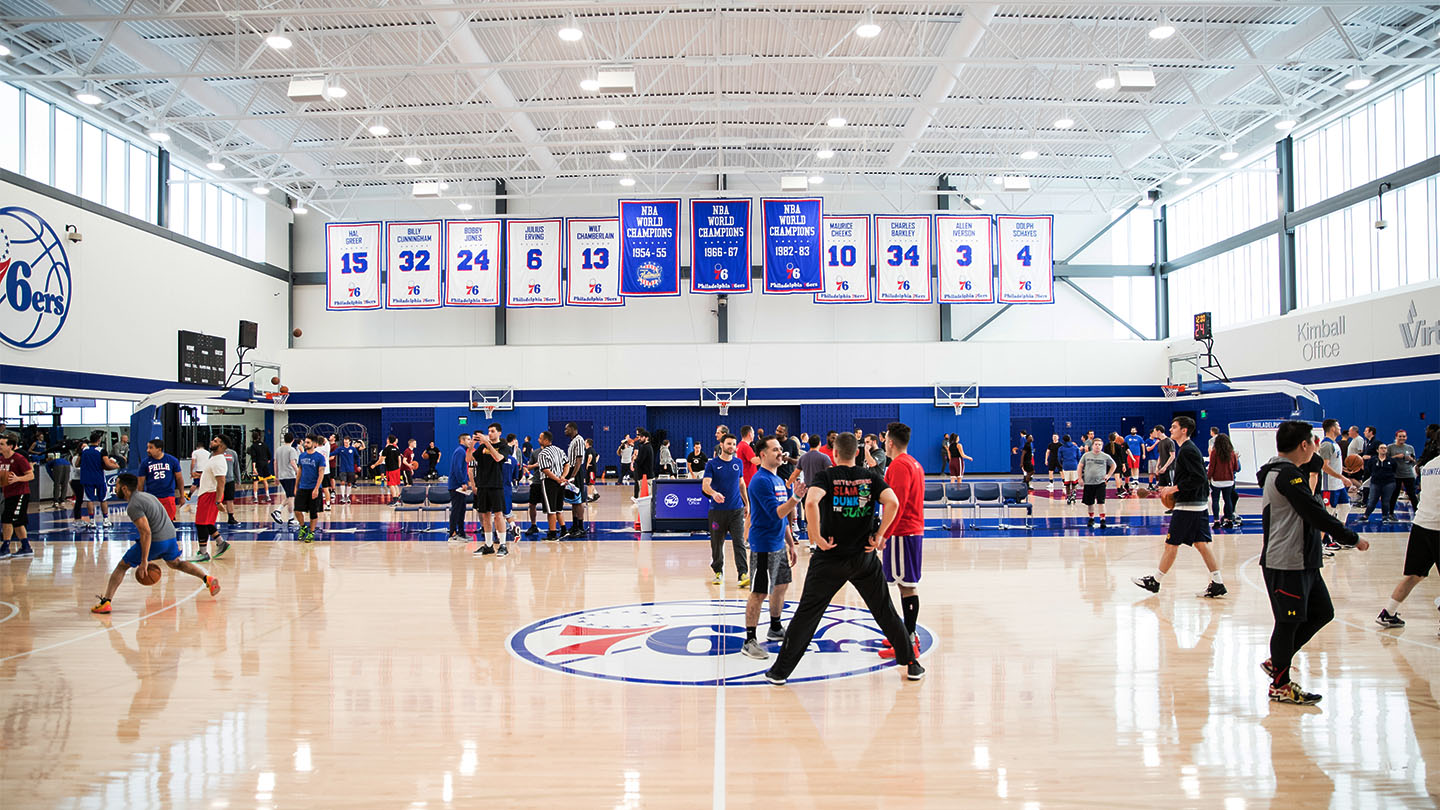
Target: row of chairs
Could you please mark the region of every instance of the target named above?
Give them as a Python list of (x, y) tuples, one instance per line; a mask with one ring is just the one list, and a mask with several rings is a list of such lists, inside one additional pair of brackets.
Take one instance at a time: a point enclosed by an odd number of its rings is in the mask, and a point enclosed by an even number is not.
[[(400, 505), (394, 510), (398, 513), (417, 513), (440, 512), (448, 515), (451, 504), (448, 484), (432, 484), (428, 485), (415, 485), (402, 487), (400, 494)], [(512, 505), (517, 509), (526, 509), (529, 505), (529, 491), (518, 488), (512, 495)], [(473, 504), (467, 504), (467, 511), (473, 508)]]
[[(971, 483), (926, 482), (924, 496), (926, 507), (952, 509), (970, 509), (977, 520), (981, 515), (981, 510), (992, 509), (999, 511), (999, 521), (995, 527), (999, 529), (1022, 529), (1028, 531), (1032, 529), (1031, 520), (1033, 505), (1029, 499), (1029, 491), (1023, 482), (999, 481), (982, 481)], [(1023, 525), (1007, 524), (1005, 520), (1013, 509), (1023, 509), (1025, 516)], [(983, 528), (978, 524), (972, 522), (969, 527), (975, 529)]]

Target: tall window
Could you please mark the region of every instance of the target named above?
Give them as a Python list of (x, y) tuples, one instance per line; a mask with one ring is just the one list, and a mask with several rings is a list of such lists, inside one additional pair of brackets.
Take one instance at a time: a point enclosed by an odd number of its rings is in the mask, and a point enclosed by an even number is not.
[(172, 165), (171, 176), (171, 226), (173, 230), (218, 248), (242, 255), (245, 251), (246, 206), (242, 197), (224, 185), (208, 181), (197, 171), (191, 171)]
[(1177, 258), (1274, 220), (1278, 215), (1277, 168), (1274, 155), (1267, 155), (1168, 207), (1167, 216), (1168, 251), (1171, 258)]
[(1214, 327), (1223, 328), (1279, 315), (1278, 237), (1271, 236), (1169, 274), (1169, 320), (1171, 335), (1189, 335), (1193, 315), (1198, 312), (1212, 311)]

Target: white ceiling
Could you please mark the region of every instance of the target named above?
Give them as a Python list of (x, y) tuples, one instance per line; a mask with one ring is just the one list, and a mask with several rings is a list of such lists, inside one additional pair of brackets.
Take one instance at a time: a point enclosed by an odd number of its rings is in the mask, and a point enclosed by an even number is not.
[[(553, 0), (502, 2), (234, 2), (230, 0), (7, 0), (0, 9), (0, 37), (15, 53), (0, 66), (9, 79), (67, 96), (89, 82), (105, 100), (100, 113), (143, 131), (159, 125), (173, 135), (172, 148), (199, 161), (217, 153), (233, 179), (269, 181), (337, 217), (355, 202), (408, 196), (412, 180), (437, 177), (450, 183), (447, 196), (484, 197), (503, 177), (511, 194), (529, 197), (667, 193), (712, 189), (719, 173), (757, 189), (778, 191), (780, 174), (821, 174), (826, 194), (932, 189), (942, 173), (961, 191), (992, 198), (992, 207), (1024, 207), (1024, 195), (998, 195), (986, 179), (998, 174), (1024, 174), (1047, 199), (1071, 199), (1073, 210), (1110, 210), (1185, 172), (1197, 177), (1220, 170), (1227, 141), (1252, 146), (1275, 139), (1274, 119), (1312, 116), (1350, 96), (1341, 86), (1358, 65), (1381, 77), (1440, 65), (1436, 38), (1440, 7), (1399, 2), (1339, 3), (1218, 2), (1189, 4), (1051, 2), (954, 6), (898, 2), (796, 2), (774, 9), (747, 2), (723, 4)], [(606, 61), (634, 64), (638, 91), (632, 96), (600, 96), (579, 86)], [(1097, 90), (1094, 82), (1117, 64), (1153, 66), (1158, 86), (1142, 94)], [(326, 103), (296, 104), (285, 96), (290, 76), (321, 72), (349, 93)], [(555, 34), (572, 12), (585, 38), (567, 43)], [(883, 33), (868, 40), (853, 33), (871, 10)], [(274, 51), (263, 40), (281, 24), (294, 47)], [(1177, 31), (1162, 41), (1147, 34), (1163, 14)], [(391, 128), (384, 138), (366, 131), (376, 121)], [(823, 123), (837, 114), (849, 122), (838, 130)], [(814, 157), (822, 145), (836, 151), (829, 161)], [(594, 127), (602, 117), (618, 123), (611, 131)], [(617, 185), (626, 174), (638, 180), (633, 190)], [(1064, 116), (1076, 121), (1072, 130), (1053, 127)], [(401, 162), (407, 154), (425, 159), (419, 167)]]

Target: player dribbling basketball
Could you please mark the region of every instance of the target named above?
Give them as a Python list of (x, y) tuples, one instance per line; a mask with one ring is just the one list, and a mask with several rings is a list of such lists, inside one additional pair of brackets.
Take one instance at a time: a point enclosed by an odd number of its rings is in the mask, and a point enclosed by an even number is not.
[[(156, 559), (163, 560), (169, 568), (194, 576), (203, 582), (213, 597), (220, 591), (220, 582), (193, 563), (182, 560), (174, 525), (166, 509), (155, 496), (138, 490), (138, 477), (124, 472), (116, 478), (116, 496), (127, 503), (126, 514), (135, 526), (139, 536), (136, 542), (125, 554), (112, 571), (104, 593), (90, 612), (98, 614), (110, 614), (113, 597), (128, 571)], [(223, 458), (218, 458), (219, 463), (223, 464)]]

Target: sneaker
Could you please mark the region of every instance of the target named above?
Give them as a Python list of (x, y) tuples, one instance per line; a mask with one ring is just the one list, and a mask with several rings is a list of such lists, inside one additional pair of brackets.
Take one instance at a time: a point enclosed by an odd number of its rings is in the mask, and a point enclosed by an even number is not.
[(1101, 518), (1098, 522), (1098, 530), (1104, 531), (1107, 527), (1107, 523), (1105, 518)]
[[(240, 523), (233, 514), (227, 515), (227, 525), (237, 525)], [(109, 521), (107, 519), (106, 523), (107, 527), (109, 525)]]
[[(217, 559), (226, 553), (230, 547), (228, 541), (221, 540), (218, 544), (212, 558)], [(310, 532), (312, 539), (314, 535), (313, 528)]]
[(91, 608), (89, 612), (96, 614), (111, 614), (111, 600), (103, 597), (97, 597), (99, 601), (96, 605)]
[(549, 531), (544, 535), (544, 540), (548, 542), (557, 542), (561, 539), (556, 531)]
[(0, 561), (7, 561), (14, 555), (6, 548), (0, 548)]
[(1138, 586), (1153, 593), (1158, 593), (1160, 590), (1160, 582), (1152, 576), (1138, 577), (1132, 578), (1132, 582)]
[(538, 528), (536, 524), (532, 523), (525, 531), (525, 536), (534, 536), (540, 533)]
[(912, 681), (920, 681), (924, 676), (926, 671), (919, 661), (915, 660), (908, 664), (906, 670), (906, 679)]
[(1243, 518), (1238, 515), (1233, 518), (1233, 524), (1236, 528), (1243, 524)]
[(11, 558), (27, 558), (35, 556), (33, 550), (34, 549), (27, 545), (18, 550), (10, 554)]
[(1398, 614), (1392, 614), (1385, 610), (1382, 610), (1374, 621), (1382, 627), (1391, 628), (1399, 628), (1405, 626), (1405, 622), (1400, 618)]
[(711, 579), (709, 584), (716, 585), (723, 585), (723, 575), (720, 573), (715, 573)]
[(192, 558), (189, 562), (198, 563), (211, 562), (211, 555), (206, 551), (203, 550), (198, 553), (196, 557)]
[(218, 579), (212, 576), (207, 576), (205, 580), (205, 584), (208, 589), (211, 596), (214, 597), (220, 592), (221, 587)]
[(510, 555), (506, 543), (500, 543), (496, 549), (495, 553), (497, 557), (504, 557)]
[(1269, 688), (1269, 698), (1271, 702), (1284, 703), (1298, 705), (1314, 705), (1322, 699), (1320, 695), (1305, 692), (1292, 682), (1281, 685), (1271, 684)]
[(741, 653), (754, 659), (763, 660), (767, 660), (769, 656), (768, 652), (764, 648), (760, 646), (757, 640), (753, 639), (747, 639), (741, 649)]
[(468, 537), (465, 535), (452, 533), (447, 536), (447, 542), (459, 542), (463, 543), (468, 542)]
[(312, 543), (314, 539), (314, 533), (312, 529), (302, 528), (297, 534), (297, 539), (306, 544)]
[(111, 522), (108, 516), (102, 519), (102, 527), (107, 529), (111, 527)]
[(273, 523), (279, 524), (283, 524), (284, 522), (281, 517), (280, 510), (276, 509), (271, 511), (270, 516)]
[(1223, 596), (1228, 592), (1226, 586), (1222, 583), (1212, 582), (1207, 585), (1207, 589), (1198, 595), (1203, 598), (1217, 598)]
[(489, 544), (482, 544), (474, 553), (475, 555), (482, 556), (492, 555), (496, 553), (495, 548)]
[(398, 499), (390, 501), (388, 508), (396, 508), (402, 504)]
[(772, 672), (767, 670), (764, 675), (765, 680), (772, 685), (785, 685), (787, 679), (773, 674)]
[(748, 588), (751, 582), (751, 576), (747, 573), (740, 575), (737, 583), (737, 587), (742, 588)]
[(1342, 548), (1341, 544), (1332, 539), (1327, 537), (1324, 543), (1324, 549), (1331, 551), (1336, 551)]
[(785, 639), (785, 631), (783, 628), (778, 630), (771, 626), (767, 633), (767, 641), (783, 642)]
[(1096, 527), (1096, 522), (1094, 517), (1090, 517), (1087, 522), (1087, 528), (1093, 531)]
[(1219, 519), (1212, 522), (1212, 531), (1221, 530), (1224, 526), (1224, 521)]

